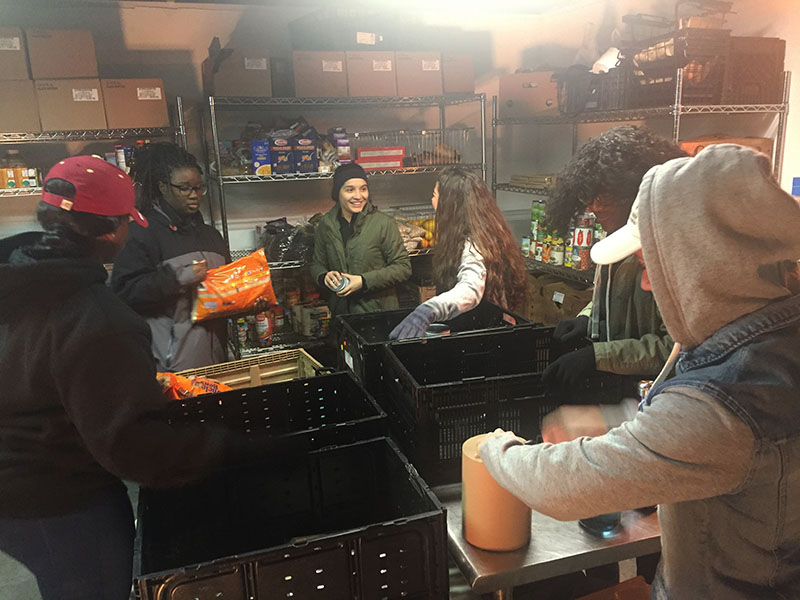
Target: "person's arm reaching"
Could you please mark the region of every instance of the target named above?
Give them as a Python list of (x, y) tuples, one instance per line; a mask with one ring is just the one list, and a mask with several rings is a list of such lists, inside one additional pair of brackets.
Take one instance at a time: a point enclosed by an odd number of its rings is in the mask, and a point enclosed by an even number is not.
[(751, 467), (755, 443), (753, 433), (747, 425), (720, 404), (690, 388), (673, 388), (660, 394), (633, 419), (599, 437), (583, 437), (564, 443), (523, 446), (509, 432), (488, 438), (479, 450), (487, 469), (500, 484), (535, 510), (561, 520), (571, 520), (643, 506), (703, 498), (730, 492), (745, 481)]

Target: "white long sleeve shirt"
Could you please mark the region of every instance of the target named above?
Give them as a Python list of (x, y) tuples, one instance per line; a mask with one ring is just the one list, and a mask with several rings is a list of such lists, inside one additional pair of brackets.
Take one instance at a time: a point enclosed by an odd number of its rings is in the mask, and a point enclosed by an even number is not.
[(468, 239), (464, 246), (460, 263), (457, 273), (457, 284), (452, 288), (428, 300), (424, 304), (435, 310), (435, 321), (443, 321), (451, 319), (476, 307), (482, 300), (484, 293), (486, 281), (486, 271), (483, 258), (474, 245)]

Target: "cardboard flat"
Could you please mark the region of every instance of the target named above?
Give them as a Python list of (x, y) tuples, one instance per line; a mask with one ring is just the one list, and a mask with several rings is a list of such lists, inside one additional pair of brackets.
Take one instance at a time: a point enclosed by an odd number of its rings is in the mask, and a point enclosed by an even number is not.
[(100, 79), (107, 124), (107, 128), (114, 129), (157, 127), (168, 127), (170, 124), (162, 80), (157, 78), (147, 79)]
[(402, 96), (422, 96), (441, 95), (443, 91), (442, 68), (441, 54), (437, 52), (396, 52), (397, 70), (397, 95)]
[(94, 44), (91, 31), (75, 29), (26, 29), (26, 38), (32, 78), (36, 80), (40, 79), (77, 78), (98, 77), (98, 70)]
[(389, 97), (398, 95), (395, 66), (395, 53), (390, 51), (346, 51), (347, 69), (348, 95), (352, 97), (363, 97), (368, 96)]
[(725, 143), (736, 144), (749, 147), (768, 156), (772, 162), (773, 154), (773, 147), (774, 143), (772, 138), (752, 137), (739, 137), (720, 134), (713, 134), (683, 140), (678, 143), (681, 149), (693, 156), (708, 146), (715, 144), (721, 144)]
[(41, 131), (41, 127), (33, 81), (27, 80), (6, 80), (0, 86), (0, 131), (14, 133), (32, 132), (37, 133)]
[(334, 51), (293, 51), (293, 64), (295, 84), (295, 96), (300, 97), (347, 97), (347, 67), (345, 53)]
[(85, 130), (106, 129), (107, 127), (103, 102), (103, 92), (99, 79), (81, 78), (83, 79), (57, 79), (36, 81), (35, 86), (42, 131), (71, 130)]
[(30, 75), (28, 69), (28, 60), (25, 39), (21, 28), (17, 27), (0, 27), (0, 80), (20, 80), (29, 79)]
[(467, 53), (450, 53), (442, 52), (442, 68), (443, 90), (443, 94), (464, 93), (474, 93), (474, 70), (472, 56)]

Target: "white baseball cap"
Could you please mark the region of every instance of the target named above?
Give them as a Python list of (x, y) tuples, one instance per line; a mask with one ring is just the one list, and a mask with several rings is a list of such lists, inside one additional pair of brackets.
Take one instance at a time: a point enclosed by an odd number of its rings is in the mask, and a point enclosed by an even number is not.
[(591, 249), (590, 255), (593, 262), (603, 265), (617, 262), (633, 254), (642, 248), (638, 226), (638, 220), (639, 198), (637, 197), (633, 204), (626, 224), (621, 228), (595, 244)]

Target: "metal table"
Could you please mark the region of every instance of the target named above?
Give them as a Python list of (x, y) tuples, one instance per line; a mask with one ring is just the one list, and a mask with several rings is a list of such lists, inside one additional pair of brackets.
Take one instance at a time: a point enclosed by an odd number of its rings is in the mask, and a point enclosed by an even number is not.
[(488, 594), (497, 600), (510, 600), (513, 595), (513, 587), (661, 551), (660, 529), (656, 513), (646, 514), (636, 510), (624, 512), (622, 516), (622, 531), (611, 538), (599, 538), (585, 532), (575, 521), (565, 523), (533, 511), (531, 540), (527, 547), (512, 552), (494, 552), (481, 550), (471, 545), (462, 536), (461, 484), (434, 487), (435, 492), (447, 511), (447, 527), (450, 553), (475, 593)]

